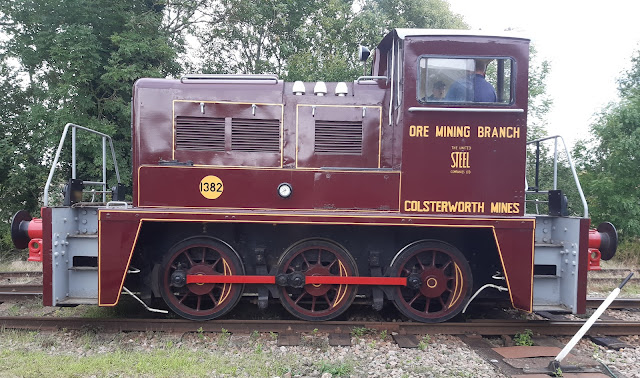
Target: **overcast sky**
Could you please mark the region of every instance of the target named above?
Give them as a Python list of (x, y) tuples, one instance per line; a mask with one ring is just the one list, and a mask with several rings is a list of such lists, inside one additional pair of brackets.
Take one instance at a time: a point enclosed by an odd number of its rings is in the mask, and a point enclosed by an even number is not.
[(640, 0), (583, 1), (565, 0), (448, 0), (453, 12), (461, 14), (472, 29), (480, 29), (491, 31), (512, 28), (531, 40), (541, 57), (550, 61), (552, 70), (547, 82), (547, 91), (555, 102), (548, 118), (549, 122), (548, 131), (550, 135), (561, 134), (570, 145), (586, 135), (594, 114), (598, 112), (608, 103), (617, 99), (617, 78), (631, 66), (631, 58), (634, 52), (640, 49)]

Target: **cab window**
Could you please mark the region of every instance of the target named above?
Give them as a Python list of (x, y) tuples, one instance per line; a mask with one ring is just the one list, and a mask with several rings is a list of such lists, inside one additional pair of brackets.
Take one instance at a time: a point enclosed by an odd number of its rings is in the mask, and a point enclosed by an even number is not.
[(418, 76), (418, 91), (417, 96), (419, 101), (425, 103), (476, 103), (509, 104), (513, 103), (514, 83), (514, 71), (515, 65), (512, 58), (476, 57), (461, 58), (431, 57), (423, 57), (419, 59)]

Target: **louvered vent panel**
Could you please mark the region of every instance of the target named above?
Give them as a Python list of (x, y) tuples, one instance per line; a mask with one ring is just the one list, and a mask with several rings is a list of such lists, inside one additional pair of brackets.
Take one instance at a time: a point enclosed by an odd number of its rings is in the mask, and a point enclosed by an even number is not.
[(176, 150), (205, 151), (225, 151), (225, 118), (223, 118), (176, 116)]
[(250, 152), (280, 152), (280, 121), (273, 119), (268, 120), (254, 119), (246, 119), (234, 118), (232, 121), (232, 127), (231, 148), (233, 151)]
[(323, 121), (317, 120), (315, 123), (315, 147), (314, 152), (322, 154), (341, 154), (362, 155), (362, 147), (363, 131), (362, 122), (336, 121)]

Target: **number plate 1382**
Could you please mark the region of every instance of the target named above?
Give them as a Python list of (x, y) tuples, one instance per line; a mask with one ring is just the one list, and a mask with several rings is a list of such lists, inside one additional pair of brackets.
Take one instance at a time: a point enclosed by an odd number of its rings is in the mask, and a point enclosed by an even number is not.
[(210, 199), (217, 199), (223, 192), (223, 184), (221, 179), (216, 176), (211, 175), (204, 177), (201, 181), (199, 186), (200, 192), (205, 198)]

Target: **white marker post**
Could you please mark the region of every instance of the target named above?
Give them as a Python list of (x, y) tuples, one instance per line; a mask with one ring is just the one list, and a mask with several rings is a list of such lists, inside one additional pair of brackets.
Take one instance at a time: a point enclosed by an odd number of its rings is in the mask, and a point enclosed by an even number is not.
[(561, 351), (554, 360), (550, 362), (549, 367), (552, 371), (552, 373), (556, 372), (560, 367), (560, 363), (585, 334), (619, 294), (623, 288), (633, 275), (631, 272), (622, 282), (618, 287), (613, 290), (587, 321), (579, 330), (565, 347)]

